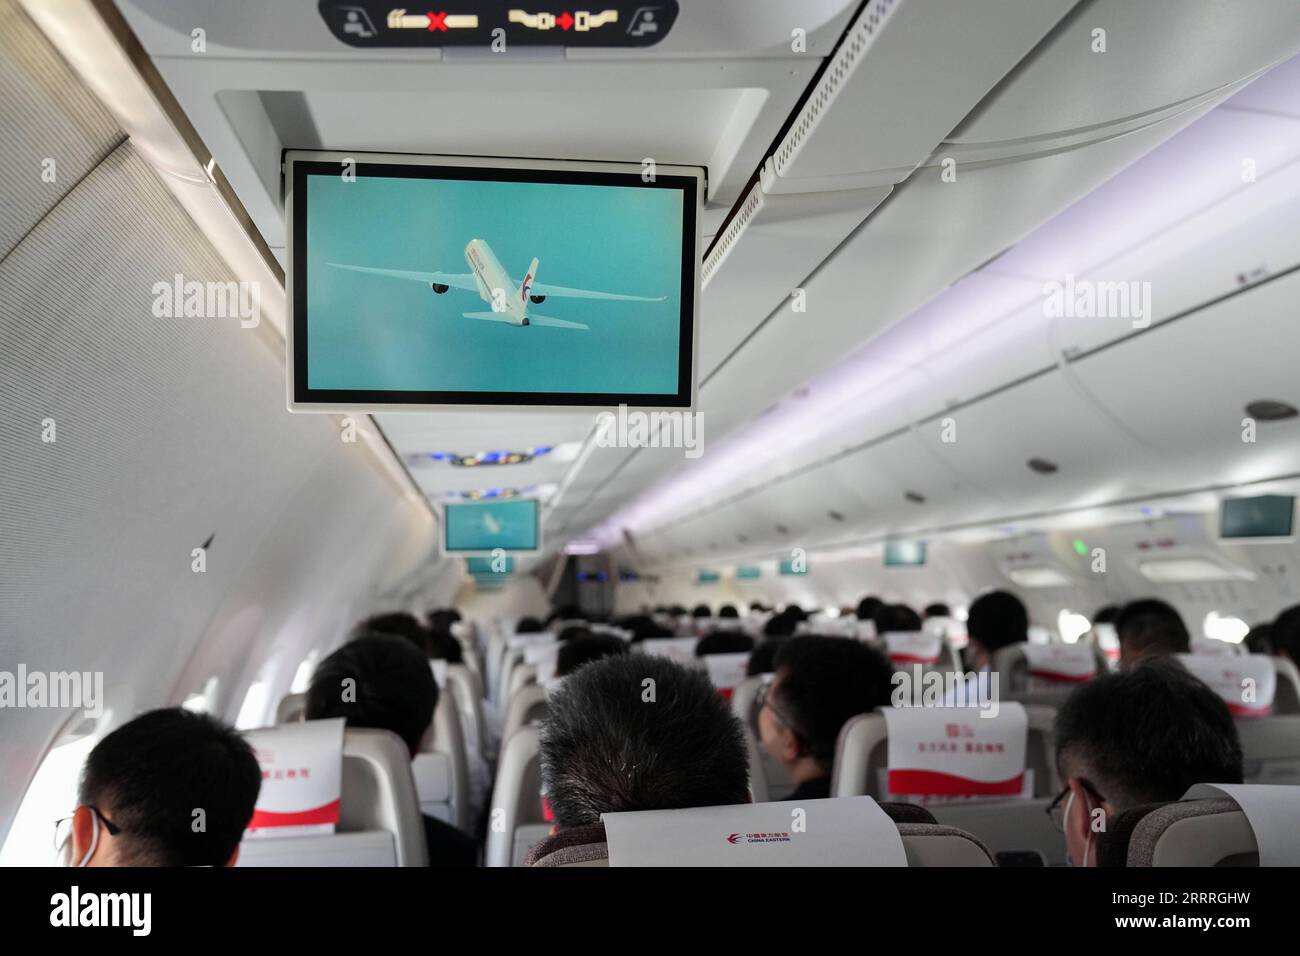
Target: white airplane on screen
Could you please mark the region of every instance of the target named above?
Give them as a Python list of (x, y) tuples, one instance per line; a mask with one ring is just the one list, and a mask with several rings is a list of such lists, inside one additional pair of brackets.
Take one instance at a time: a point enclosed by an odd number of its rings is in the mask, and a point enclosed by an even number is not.
[(549, 297), (577, 298), (613, 301), (662, 302), (667, 296), (649, 297), (618, 294), (537, 283), (538, 258), (533, 258), (522, 283), (516, 285), (487, 242), (477, 238), (469, 241), (465, 248), (465, 258), (472, 271), (465, 274), (385, 269), (335, 263), (327, 263), (337, 268), (428, 283), (436, 294), (445, 294), (451, 287), (476, 292), (493, 310), (485, 312), (463, 312), (464, 317), (506, 323), (518, 326), (538, 325), (561, 328), (588, 330), (588, 325), (528, 312), (529, 303), (539, 304)]

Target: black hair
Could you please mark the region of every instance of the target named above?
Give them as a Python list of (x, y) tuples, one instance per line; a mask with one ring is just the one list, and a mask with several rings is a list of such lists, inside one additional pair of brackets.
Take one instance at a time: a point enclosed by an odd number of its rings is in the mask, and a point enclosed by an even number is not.
[(519, 619), (516, 625), (515, 632), (520, 634), (529, 633), (539, 633), (545, 630), (545, 626), (542, 621), (535, 617), (530, 616), (526, 616)]
[(1055, 724), (1058, 769), (1062, 777), (1083, 776), (1117, 811), (1148, 802), (1179, 800), (1193, 783), (1242, 783), (1243, 756), (1234, 721), (1223, 698), (1186, 671), (1174, 658), (1150, 658), (1128, 671), (1103, 675), (1076, 688), (1060, 709)]
[(1300, 666), (1300, 603), (1281, 612), (1273, 622), (1270, 638), (1274, 653), (1287, 657), (1293, 662)]
[(1271, 655), (1275, 653), (1275, 648), (1273, 638), (1273, 624), (1266, 622), (1257, 624), (1250, 629), (1243, 641), (1249, 653)]
[(785, 637), (766, 637), (755, 646), (748, 660), (746, 672), (747, 676), (754, 676), (773, 672), (775, 668), (775, 660), (780, 648), (791, 638)]
[(621, 638), (612, 635), (588, 633), (576, 636), (562, 643), (559, 648), (555, 673), (557, 677), (567, 676), (585, 664), (607, 657), (629, 653), (628, 643)]
[(428, 657), (431, 647), (428, 629), (411, 613), (400, 611), (373, 615), (361, 621), (353, 628), (352, 637), (368, 634), (387, 634), (404, 638)]
[(462, 616), (453, 608), (445, 608), (432, 610), (428, 616), (428, 626), (430, 630), (441, 630), (450, 633), (453, 624), (460, 622)]
[(911, 608), (902, 604), (882, 605), (876, 611), (873, 620), (878, 635), (891, 632), (914, 632), (922, 629), (922, 622), (920, 616)]
[(1190, 652), (1190, 635), (1179, 613), (1165, 601), (1153, 598), (1131, 601), (1121, 609), (1115, 621), (1115, 625), (1122, 652), (1128, 651), (1127, 658)]
[(578, 624), (568, 626), (561, 630), (557, 638), (558, 642), (563, 643), (576, 639), (588, 637), (593, 634), (588, 627)]
[(951, 616), (951, 612), (949, 607), (946, 603), (938, 602), (927, 605), (924, 609), (923, 614), (924, 618), (946, 618)]
[[(80, 784), (79, 804), (95, 807), (122, 832), (117, 838), (123, 866), (224, 866), (237, 848), (254, 811), (263, 775), (253, 750), (237, 731), (207, 715), (170, 707), (146, 712), (100, 739), (87, 758)], [(203, 810), (204, 827), (195, 832), (196, 810)]]
[(551, 696), (540, 734), (541, 776), (557, 823), (561, 828), (598, 823), (602, 813), (739, 804), (748, 801), (748, 760), (741, 724), (703, 672), (686, 668), (666, 658), (641, 654), (629, 654), (606, 658), (580, 668)]
[(445, 660), (449, 664), (459, 664), (463, 663), (464, 654), (461, 642), (447, 629), (440, 627), (431, 628), (429, 634), (428, 657)]
[(764, 625), (764, 636), (769, 637), (790, 637), (795, 634), (797, 627), (797, 620), (791, 615), (781, 612), (768, 619)]
[(725, 604), (720, 607), (718, 614), (718, 618), (735, 619), (739, 619), (739, 614), (738, 610), (733, 604)]
[(866, 596), (857, 605), (856, 615), (859, 620), (874, 620), (875, 612), (884, 604), (879, 598), (872, 596)]
[(1008, 646), (1028, 640), (1028, 613), (1025, 606), (1017, 596), (1007, 591), (995, 590), (978, 596), (970, 606), (966, 626), (969, 639), (979, 645), (989, 654)]
[(1097, 610), (1092, 617), (1091, 622), (1093, 624), (1113, 623), (1118, 616), (1120, 611), (1119, 605), (1115, 604), (1107, 604)]
[(432, 720), (439, 696), (438, 688), (427, 659), (404, 640), (383, 634), (368, 634), (350, 641), (323, 660), (316, 669), (307, 694), (305, 715), (308, 720), (344, 717), (349, 727), (386, 729), (396, 733), (405, 743), (413, 757)]
[(809, 615), (800, 605), (792, 603), (786, 606), (781, 612), (796, 622), (802, 622), (808, 619)]
[(739, 630), (717, 630), (699, 639), (694, 652), (696, 657), (703, 657), (707, 655), (718, 654), (750, 652), (754, 646), (754, 641), (751, 636)]
[(577, 604), (570, 603), (555, 608), (545, 621), (547, 626), (558, 621), (563, 621), (586, 620), (587, 616), (583, 612)]
[(842, 637), (802, 636), (786, 641), (776, 655), (775, 664), (777, 676), (773, 691), (777, 711), (785, 718), (815, 761), (826, 771), (830, 771), (839, 730), (851, 717), (891, 704), (893, 667), (883, 654), (856, 640)]
[(691, 616), (695, 618), (702, 618), (711, 617), (712, 615), (711, 609), (706, 604), (698, 604), (693, 610)]

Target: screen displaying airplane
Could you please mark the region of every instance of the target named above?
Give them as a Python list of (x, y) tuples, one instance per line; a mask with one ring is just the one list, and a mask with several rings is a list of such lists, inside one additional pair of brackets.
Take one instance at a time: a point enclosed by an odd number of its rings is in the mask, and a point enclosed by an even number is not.
[(474, 292), (491, 307), (491, 311), (467, 311), (462, 313), (465, 318), (502, 322), (519, 327), (533, 325), (568, 329), (589, 330), (586, 324), (529, 312), (529, 304), (542, 304), (548, 297), (640, 302), (664, 302), (668, 296), (637, 296), (566, 287), (536, 282), (540, 260), (534, 256), (522, 281), (516, 284), (485, 240), (475, 238), (469, 241), (464, 250), (465, 259), (472, 271), (468, 273), (426, 272), (379, 268), (335, 263), (328, 264), (338, 268), (428, 283), (435, 294), (445, 294), (452, 288)]
[(289, 154), (292, 278), (291, 407), (325, 410), (456, 404), (690, 407), (694, 394), (695, 313), (699, 282), (698, 217), (702, 180), (662, 168), (644, 179), (639, 165), (577, 164), (546, 169), (422, 164), (416, 156), (401, 162), (353, 160), (349, 165), (315, 159), (332, 153)]
[(445, 551), (450, 552), (489, 552), (498, 548), (508, 552), (527, 552), (539, 549), (538, 518), (538, 503), (536, 499), (517, 499), (502, 501), (446, 504), (444, 511), (445, 535)]

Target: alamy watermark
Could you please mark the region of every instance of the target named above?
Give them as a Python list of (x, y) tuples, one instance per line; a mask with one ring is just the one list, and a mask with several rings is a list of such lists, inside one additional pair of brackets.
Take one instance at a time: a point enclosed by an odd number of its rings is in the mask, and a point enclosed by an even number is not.
[(225, 282), (187, 280), (178, 272), (171, 283), (161, 281), (154, 284), (151, 290), (154, 297), (152, 312), (156, 318), (238, 318), (242, 328), (256, 328), (260, 322), (260, 284), (251, 281)]
[(13, 708), (17, 709), (32, 708), (83, 709), (85, 717), (94, 719), (103, 715), (103, 672), (56, 672), (28, 671), (26, 665), (19, 663), (16, 672), (0, 671), (0, 709)]
[(928, 671), (920, 664), (914, 664), (910, 671), (898, 670), (892, 676), (891, 706), (896, 708), (911, 707), (971, 707), (979, 709), (981, 718), (996, 718), (999, 712), (999, 676), (997, 672), (981, 671), (972, 673)]
[(1077, 280), (1073, 274), (1066, 274), (1064, 282), (1052, 281), (1043, 284), (1044, 316), (1048, 318), (1121, 318), (1131, 320), (1133, 328), (1141, 330), (1150, 326), (1152, 313), (1151, 283), (1146, 281), (1105, 281)]
[(647, 412), (628, 409), (627, 405), (620, 405), (618, 413), (603, 411), (597, 417), (596, 445), (603, 448), (683, 448), (685, 458), (694, 459), (703, 455), (703, 427), (702, 412), (660, 411)]

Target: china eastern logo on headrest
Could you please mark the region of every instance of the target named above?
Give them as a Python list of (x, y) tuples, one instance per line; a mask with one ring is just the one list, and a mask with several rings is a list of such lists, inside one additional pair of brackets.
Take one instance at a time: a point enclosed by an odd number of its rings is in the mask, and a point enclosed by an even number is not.
[(790, 832), (771, 832), (769, 833), (732, 833), (726, 838), (728, 843), (733, 845), (744, 844), (786, 843), (790, 842)]

